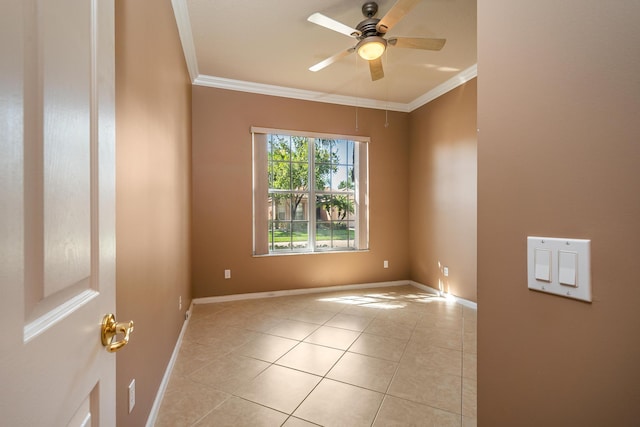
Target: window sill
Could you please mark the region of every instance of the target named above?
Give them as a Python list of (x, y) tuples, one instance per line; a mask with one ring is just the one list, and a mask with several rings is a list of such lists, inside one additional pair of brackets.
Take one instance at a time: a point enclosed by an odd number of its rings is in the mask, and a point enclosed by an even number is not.
[(371, 251), (368, 249), (361, 249), (355, 250), (330, 250), (311, 252), (292, 252), (280, 253), (258, 254), (253, 254), (252, 256), (253, 258), (274, 257), (285, 256), (308, 255), (314, 255), (337, 254), (344, 254), (365, 253)]

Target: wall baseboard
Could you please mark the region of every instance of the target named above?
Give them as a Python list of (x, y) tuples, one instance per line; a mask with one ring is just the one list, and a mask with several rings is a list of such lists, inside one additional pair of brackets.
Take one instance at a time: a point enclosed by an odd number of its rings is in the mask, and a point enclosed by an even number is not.
[(185, 314), (185, 321), (184, 321), (173, 351), (157, 393), (146, 423), (146, 427), (153, 427), (156, 423), (163, 398), (165, 393), (175, 364), (180, 350), (184, 335), (185, 335), (191, 317), (193, 306), (193, 299), (189, 308)]
[(454, 295), (442, 293), (436, 289), (426, 285), (413, 281), (408, 281), (411, 285), (427, 292), (437, 294), (442, 296), (446, 298), (449, 298), (459, 303), (464, 306), (477, 310), (477, 303), (472, 301), (461, 298)]
[(255, 299), (269, 298), (276, 297), (297, 295), (337, 291), (359, 289), (410, 285), (412, 281), (404, 280), (399, 281), (379, 282), (359, 284), (321, 287), (299, 289), (252, 293), (244, 294), (237, 294), (221, 296), (197, 298), (193, 299), (193, 304), (203, 304)]

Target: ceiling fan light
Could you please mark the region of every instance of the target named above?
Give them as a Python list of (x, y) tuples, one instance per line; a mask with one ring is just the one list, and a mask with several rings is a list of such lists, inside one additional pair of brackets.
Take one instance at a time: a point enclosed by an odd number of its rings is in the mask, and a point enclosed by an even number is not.
[(360, 57), (368, 61), (377, 59), (382, 56), (386, 48), (386, 40), (381, 37), (375, 36), (370, 36), (360, 41), (357, 47), (357, 51)]

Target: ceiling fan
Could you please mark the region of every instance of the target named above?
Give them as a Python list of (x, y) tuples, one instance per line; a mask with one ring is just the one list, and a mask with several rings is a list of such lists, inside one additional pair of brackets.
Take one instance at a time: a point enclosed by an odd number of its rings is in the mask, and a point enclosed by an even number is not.
[(366, 2), (362, 7), (362, 12), (366, 19), (360, 22), (355, 29), (324, 15), (320, 13), (315, 13), (308, 17), (308, 21), (359, 40), (356, 45), (346, 50), (340, 52), (310, 67), (309, 70), (316, 72), (330, 65), (348, 55), (356, 51), (360, 57), (368, 61), (372, 80), (376, 81), (384, 77), (384, 73), (381, 58), (388, 45), (403, 48), (408, 48), (439, 51), (444, 45), (447, 39), (433, 38), (418, 38), (396, 37), (385, 39), (385, 34), (407, 14), (421, 0), (398, 0), (381, 19), (375, 18), (379, 6), (374, 2)]

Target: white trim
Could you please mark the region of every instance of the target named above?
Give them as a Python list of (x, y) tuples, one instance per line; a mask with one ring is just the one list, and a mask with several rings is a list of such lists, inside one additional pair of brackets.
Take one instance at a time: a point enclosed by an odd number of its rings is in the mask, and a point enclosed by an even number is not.
[(227, 295), (223, 296), (197, 298), (193, 300), (193, 304), (203, 304), (224, 302), (257, 299), (307, 294), (359, 289), (397, 286), (401, 286), (411, 284), (411, 282), (406, 280), (381, 282), (347, 285), (320, 287), (277, 291)]
[(263, 127), (251, 126), (251, 133), (266, 134), (280, 134), (290, 136), (298, 136), (311, 138), (332, 139), (348, 140), (369, 143), (371, 138), (367, 136), (348, 135), (325, 133), (321, 133), (309, 131), (304, 131), (288, 130), (268, 128)]
[(435, 294), (440, 295), (444, 297), (453, 299), (455, 302), (459, 303), (464, 306), (477, 310), (477, 303), (472, 301), (461, 298), (451, 294), (442, 293), (438, 290), (426, 285), (413, 281), (409, 281), (409, 284), (424, 291)]
[(334, 95), (320, 92), (297, 89), (265, 84), (249, 82), (205, 75), (199, 75), (193, 82), (194, 85), (218, 88), (274, 96), (342, 105), (393, 111), (405, 112), (409, 112), (409, 104), (389, 102), (363, 98), (339, 95)]
[(193, 307), (193, 299), (189, 308), (185, 314), (186, 318), (182, 326), (181, 331), (176, 342), (173, 352), (166, 369), (162, 380), (155, 397), (153, 405), (151, 409), (146, 423), (146, 427), (152, 427), (156, 424), (157, 419), (164, 395), (166, 390), (175, 364), (182, 344), (183, 338), (186, 332), (190, 320)]
[(192, 83), (195, 81), (199, 74), (196, 52), (189, 16), (188, 6), (186, 0), (171, 0), (172, 5), (184, 54), (186, 63)]
[(236, 294), (221, 296), (196, 298), (191, 301), (193, 305), (225, 302), (247, 300), (297, 295), (338, 291), (396, 286), (411, 285), (426, 292), (451, 298), (462, 305), (466, 306), (470, 308), (477, 309), (477, 303), (449, 294), (444, 294), (429, 286), (410, 280), (397, 280), (399, 281), (379, 282), (358, 284), (309, 288), (299, 289), (241, 294)]
[(475, 77), (477, 77), (477, 64), (474, 65), (463, 71), (457, 75), (431, 90), (408, 104), (408, 108), (410, 112), (413, 111), (463, 84)]
[(87, 289), (42, 315), (24, 326), (24, 343), (28, 342), (54, 325), (67, 317), (99, 295), (100, 293), (92, 289)]
[[(411, 112), (477, 76), (477, 63), (409, 103), (398, 103), (348, 96), (327, 94), (320, 92), (289, 88), (280, 86), (249, 82), (205, 75), (199, 75), (192, 79), (194, 85), (274, 96), (357, 107), (404, 112)], [(183, 0), (171, 0), (175, 1), (185, 1)]]

